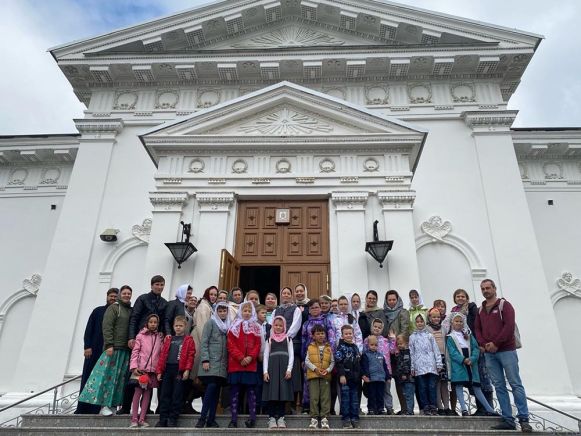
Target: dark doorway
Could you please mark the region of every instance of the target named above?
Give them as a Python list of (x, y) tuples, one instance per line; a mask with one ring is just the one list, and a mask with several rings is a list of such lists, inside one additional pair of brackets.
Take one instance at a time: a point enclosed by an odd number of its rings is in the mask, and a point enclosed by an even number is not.
[(253, 289), (258, 291), (260, 295), (260, 302), (264, 304), (265, 297), (268, 292), (272, 292), (276, 294), (278, 299), (280, 280), (280, 266), (241, 266), (240, 268), (239, 285), (244, 292)]

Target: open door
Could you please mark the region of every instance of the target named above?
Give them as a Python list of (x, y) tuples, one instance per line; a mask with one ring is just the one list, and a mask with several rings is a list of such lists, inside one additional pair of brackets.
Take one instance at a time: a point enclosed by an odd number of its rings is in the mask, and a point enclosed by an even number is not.
[(313, 265), (301, 264), (297, 265), (291, 264), (282, 265), (281, 276), (281, 288), (284, 286), (288, 286), (292, 288), (298, 283), (303, 283), (307, 286), (308, 292), (308, 297), (311, 299), (315, 299), (323, 295), (329, 295), (330, 286), (329, 279), (329, 265)]
[(236, 260), (226, 249), (222, 249), (221, 252), (220, 273), (219, 280), (219, 290), (225, 290), (230, 291), (234, 287), (239, 286), (240, 266)]

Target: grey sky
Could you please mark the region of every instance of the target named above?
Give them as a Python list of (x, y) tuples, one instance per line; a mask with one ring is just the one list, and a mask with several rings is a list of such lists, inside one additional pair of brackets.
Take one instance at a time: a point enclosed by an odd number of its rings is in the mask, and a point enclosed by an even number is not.
[[(0, 135), (75, 132), (72, 118), (82, 117), (84, 106), (78, 102), (70, 86), (47, 51), (49, 47), (88, 37), (203, 4), (208, 1), (193, 0), (2, 0), (0, 7), (0, 30), (2, 37), (0, 56), (4, 65), (0, 85)], [(510, 103), (511, 108), (520, 110), (515, 126), (535, 127), (546, 126), (581, 126), (581, 58), (578, 53), (581, 39), (581, 0), (540, 1), (534, 0), (400, 0), (400, 3), (541, 34), (546, 36), (525, 73), (522, 82)]]

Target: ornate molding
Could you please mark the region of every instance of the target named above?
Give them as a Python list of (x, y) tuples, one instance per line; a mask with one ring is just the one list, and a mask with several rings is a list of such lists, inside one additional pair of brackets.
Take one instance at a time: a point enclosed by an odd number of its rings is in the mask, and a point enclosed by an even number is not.
[(422, 223), (420, 227), (423, 232), (429, 236), (437, 240), (442, 242), (445, 237), (450, 233), (452, 229), (452, 224), (448, 221), (443, 221), (440, 216), (432, 216), (430, 219)]
[(23, 289), (33, 295), (37, 294), (40, 288), (40, 285), (42, 281), (42, 278), (40, 274), (34, 274), (29, 278), (27, 278), (23, 280)]
[(574, 297), (581, 298), (581, 279), (575, 278), (571, 272), (563, 272), (560, 278), (556, 279), (557, 289), (551, 296), (552, 304), (554, 305), (560, 300), (566, 297)]
[(154, 207), (154, 211), (161, 212), (181, 212), (184, 205), (188, 199), (188, 192), (150, 192), (150, 201)]
[(377, 196), (383, 210), (412, 210), (416, 195), (415, 191), (402, 189), (395, 190), (377, 191)]
[(39, 290), (42, 279), (41, 275), (37, 274), (33, 274), (31, 277), (23, 280), (22, 288), (8, 297), (0, 306), (0, 335), (1, 335), (4, 323), (9, 310), (18, 302), (23, 299), (36, 296)]
[(120, 119), (75, 119), (73, 120), (78, 131), (83, 135), (83, 139), (114, 139), (118, 133), (120, 133), (124, 126), (123, 120), (119, 118)]
[(152, 219), (146, 217), (141, 225), (136, 224), (132, 228), (132, 232), (133, 236), (146, 243), (149, 243), (150, 234), (151, 234), (152, 223)]
[(298, 112), (293, 108), (284, 106), (278, 109), (277, 111), (261, 117), (248, 124), (238, 127), (239, 131), (246, 134), (251, 134), (293, 136), (328, 133), (334, 130), (331, 125), (309, 114)]
[(409, 100), (411, 104), (432, 104), (432, 90), (431, 85), (428, 81), (427, 83), (422, 83), (412, 84), (408, 85), (408, 90)]
[(331, 199), (337, 211), (364, 211), (366, 206), (369, 195), (369, 192), (358, 191), (360, 192), (331, 192)]
[(244, 48), (242, 49), (255, 48), (262, 49), (267, 48), (296, 47), (325, 46), (340, 46), (345, 44), (345, 41), (339, 39), (332, 35), (316, 30), (304, 25), (290, 24), (279, 29), (275, 29), (268, 33), (237, 43), (232, 44), (232, 48)]
[(205, 212), (228, 212), (230, 208), (234, 202), (235, 198), (234, 192), (196, 192), (196, 198), (200, 206), (200, 211)]
[(481, 129), (489, 130), (494, 130), (498, 128), (507, 129), (511, 127), (519, 111), (511, 110), (507, 110), (505, 111), (469, 111), (463, 112), (462, 117), (468, 127), (474, 130)]
[(467, 103), (476, 101), (476, 95), (475, 86), (473, 82), (462, 82), (454, 84), (450, 87), (450, 94), (454, 103)]

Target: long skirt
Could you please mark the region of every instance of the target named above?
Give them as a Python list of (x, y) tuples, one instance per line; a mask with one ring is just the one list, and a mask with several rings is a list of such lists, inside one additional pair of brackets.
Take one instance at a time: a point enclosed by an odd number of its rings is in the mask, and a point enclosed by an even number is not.
[(113, 355), (108, 357), (105, 350), (100, 357), (79, 397), (79, 401), (91, 404), (110, 407), (116, 407), (122, 405), (127, 372), (130, 356), (130, 350), (114, 350)]

